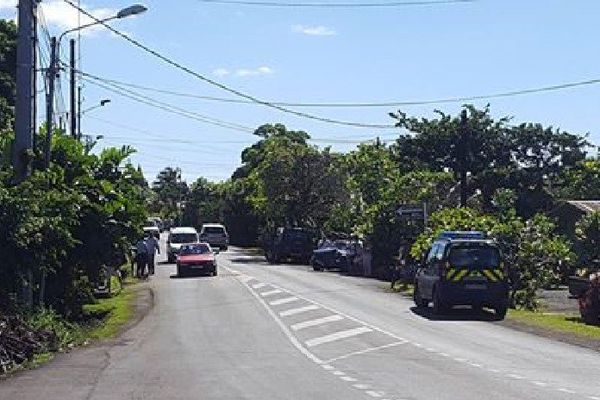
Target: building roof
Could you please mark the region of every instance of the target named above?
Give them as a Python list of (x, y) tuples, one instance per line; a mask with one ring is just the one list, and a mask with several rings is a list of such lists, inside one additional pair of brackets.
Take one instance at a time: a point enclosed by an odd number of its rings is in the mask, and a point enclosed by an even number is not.
[(588, 213), (596, 211), (600, 211), (600, 200), (567, 200), (569, 201), (565, 201), (565, 203), (569, 204), (584, 212)]

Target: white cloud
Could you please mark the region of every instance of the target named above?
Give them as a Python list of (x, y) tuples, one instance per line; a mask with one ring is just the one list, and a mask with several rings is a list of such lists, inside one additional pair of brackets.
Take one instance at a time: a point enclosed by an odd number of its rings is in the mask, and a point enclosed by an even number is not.
[(15, 10), (17, 6), (18, 1), (16, 0), (0, 0), (0, 11), (11, 10)]
[(230, 74), (230, 71), (224, 68), (218, 68), (213, 71), (213, 75), (220, 77), (222, 77)]
[(320, 25), (318, 26), (309, 26), (297, 24), (291, 27), (292, 32), (306, 35), (317, 36), (333, 36), (338, 34), (334, 29)]
[[(65, 2), (58, 0), (54, 0), (40, 3), (46, 21), (48, 25), (55, 27), (62, 31), (68, 30), (78, 26), (78, 11)], [(107, 8), (91, 8), (82, 3), (82, 8), (88, 11), (95, 17), (99, 19), (107, 18), (116, 14), (119, 10)], [(103, 29), (101, 25), (83, 29), (81, 34), (89, 34)], [(82, 14), (81, 17), (81, 24), (83, 25), (94, 22), (94, 20)]]
[(224, 68), (218, 68), (212, 71), (214, 76), (223, 77), (229, 75), (233, 75), (239, 77), (249, 77), (263, 75), (268, 75), (274, 73), (273, 69), (267, 66), (262, 66), (252, 69), (242, 68), (231, 70)]

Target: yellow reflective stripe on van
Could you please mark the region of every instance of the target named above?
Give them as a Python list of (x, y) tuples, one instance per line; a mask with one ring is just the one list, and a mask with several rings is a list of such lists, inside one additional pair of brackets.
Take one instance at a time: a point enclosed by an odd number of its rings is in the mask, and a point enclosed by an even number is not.
[(482, 271), (486, 278), (493, 282), (497, 282), (498, 280), (498, 279), (491, 270), (490, 270), (487, 269)]
[(457, 282), (461, 281), (464, 277), (464, 276), (468, 274), (469, 270), (467, 269), (462, 269), (456, 274), (452, 280), (452, 281)]
[(504, 280), (504, 272), (500, 269), (492, 269), (494, 268), (479, 270), (471, 270), (467, 268), (449, 268), (446, 273), (446, 281), (458, 282), (462, 281), (465, 277), (478, 278), (485, 278), (491, 282), (498, 282)]
[(457, 271), (457, 269), (455, 268), (451, 268), (447, 270), (446, 274), (446, 278), (447, 280), (451, 280), (453, 276)]

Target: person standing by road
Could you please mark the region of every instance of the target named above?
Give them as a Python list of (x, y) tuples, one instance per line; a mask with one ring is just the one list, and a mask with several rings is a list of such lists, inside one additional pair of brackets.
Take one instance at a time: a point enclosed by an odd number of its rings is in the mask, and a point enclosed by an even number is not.
[(148, 271), (149, 275), (154, 275), (155, 267), (155, 255), (157, 251), (160, 255), (160, 249), (159, 242), (153, 234), (149, 234), (145, 241), (147, 249), (147, 259)]
[(136, 275), (140, 279), (145, 277), (145, 268), (147, 263), (148, 257), (148, 250), (145, 238), (141, 237), (136, 244), (136, 262), (137, 266)]

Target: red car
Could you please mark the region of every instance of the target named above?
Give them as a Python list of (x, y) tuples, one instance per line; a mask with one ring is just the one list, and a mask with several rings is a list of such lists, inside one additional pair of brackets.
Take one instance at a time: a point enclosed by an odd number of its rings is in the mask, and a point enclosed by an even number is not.
[(182, 245), (177, 257), (177, 275), (180, 277), (188, 275), (204, 275), (209, 274), (215, 276), (217, 275), (217, 264), (215, 255), (216, 254), (207, 243), (191, 243)]

